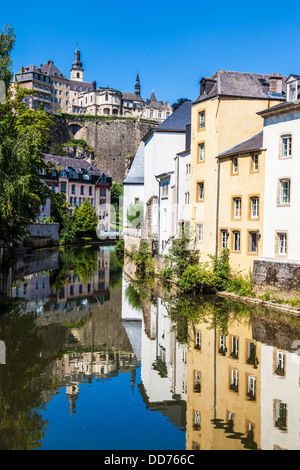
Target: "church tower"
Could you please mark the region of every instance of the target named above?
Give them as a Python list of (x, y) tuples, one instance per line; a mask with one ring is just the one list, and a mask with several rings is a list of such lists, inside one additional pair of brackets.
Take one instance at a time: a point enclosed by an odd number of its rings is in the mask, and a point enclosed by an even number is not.
[(78, 45), (77, 47), (74, 54), (74, 60), (72, 64), (71, 75), (71, 80), (82, 82), (84, 81), (84, 70), (82, 67), (82, 63), (80, 60), (80, 52), (78, 49)]
[(137, 75), (135, 85), (135, 92), (139, 97), (141, 93), (141, 89), (139, 75), (137, 72)]

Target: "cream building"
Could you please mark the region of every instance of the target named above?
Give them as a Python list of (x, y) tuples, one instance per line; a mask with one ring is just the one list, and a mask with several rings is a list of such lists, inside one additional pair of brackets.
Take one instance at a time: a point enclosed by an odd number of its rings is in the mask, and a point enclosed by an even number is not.
[[(238, 197), (243, 187), (243, 182), (248, 184), (250, 178), (255, 179), (248, 168), (252, 157), (240, 158), (240, 177), (235, 179), (230, 177), (230, 162), (225, 164), (225, 155), (222, 161), (222, 154), (235, 146), (243, 143), (262, 131), (263, 125), (262, 119), (257, 113), (271, 106), (286, 101), (286, 78), (273, 75), (267, 75), (226, 71), (218, 71), (210, 78), (203, 78), (200, 83), (200, 95), (192, 106), (191, 140), (191, 220), (196, 232), (196, 246), (201, 251), (201, 261), (210, 261), (209, 255), (215, 255), (220, 251), (221, 231), (230, 226), (232, 210), (232, 199), (235, 195), (225, 182), (232, 183), (236, 186), (233, 190)], [(251, 262), (246, 261), (235, 254), (236, 265), (239, 269), (246, 270)], [(229, 166), (224, 170), (227, 175), (219, 187), (218, 174), (218, 161), (222, 167)], [(246, 251), (246, 244), (250, 242), (244, 237), (240, 239)], [(249, 230), (257, 230), (256, 222), (249, 226)], [(258, 253), (261, 253), (261, 238), (257, 246)], [(262, 190), (262, 186), (255, 188), (254, 193)], [(239, 186), (232, 181), (240, 181)], [(243, 231), (248, 230), (245, 223)], [(243, 204), (245, 211), (248, 204)], [(222, 214), (225, 209), (228, 215)], [(230, 241), (227, 235), (228, 248)], [(224, 173), (222, 169), (222, 178)]]

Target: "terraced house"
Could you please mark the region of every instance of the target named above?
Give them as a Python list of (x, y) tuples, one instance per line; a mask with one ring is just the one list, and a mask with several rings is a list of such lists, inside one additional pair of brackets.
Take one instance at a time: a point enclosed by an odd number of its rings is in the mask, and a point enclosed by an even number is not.
[(262, 240), (261, 230), (264, 183), (264, 157), (260, 133), (263, 129), (263, 120), (257, 112), (286, 101), (286, 77), (259, 74), (225, 71), (219, 70), (210, 78), (203, 77), (200, 83), (200, 95), (192, 106), (191, 129), (191, 186), (190, 190), (191, 212), (191, 222), (196, 232), (196, 247), (201, 251), (201, 261), (209, 260), (209, 255), (214, 255), (227, 246), (231, 253), (230, 261), (238, 271), (246, 272), (252, 265), (254, 259), (261, 254)]

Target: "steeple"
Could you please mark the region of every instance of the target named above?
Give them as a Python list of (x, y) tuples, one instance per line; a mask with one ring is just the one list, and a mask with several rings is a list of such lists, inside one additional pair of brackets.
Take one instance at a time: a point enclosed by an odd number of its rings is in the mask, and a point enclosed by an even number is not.
[(84, 70), (82, 67), (82, 63), (80, 59), (80, 52), (77, 45), (74, 55), (74, 60), (72, 64), (71, 73), (71, 80), (73, 80), (83, 82), (84, 80)]
[(135, 93), (140, 96), (141, 89), (139, 75), (137, 72), (137, 75), (135, 85)]

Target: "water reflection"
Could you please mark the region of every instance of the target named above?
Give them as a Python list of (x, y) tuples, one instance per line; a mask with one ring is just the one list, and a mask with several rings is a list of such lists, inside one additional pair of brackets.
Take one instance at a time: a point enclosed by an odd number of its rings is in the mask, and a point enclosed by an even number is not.
[(0, 363), (0, 449), (185, 449), (189, 450), (208, 449), (299, 449), (299, 391), (300, 365), (298, 351), (300, 332), (300, 319), (268, 312), (216, 297), (184, 297), (155, 285), (142, 285), (129, 278), (113, 248), (102, 246), (38, 252), (34, 255), (20, 258), (3, 273), (0, 284), (8, 295), (1, 297), (0, 338), (5, 347), (6, 359)]

